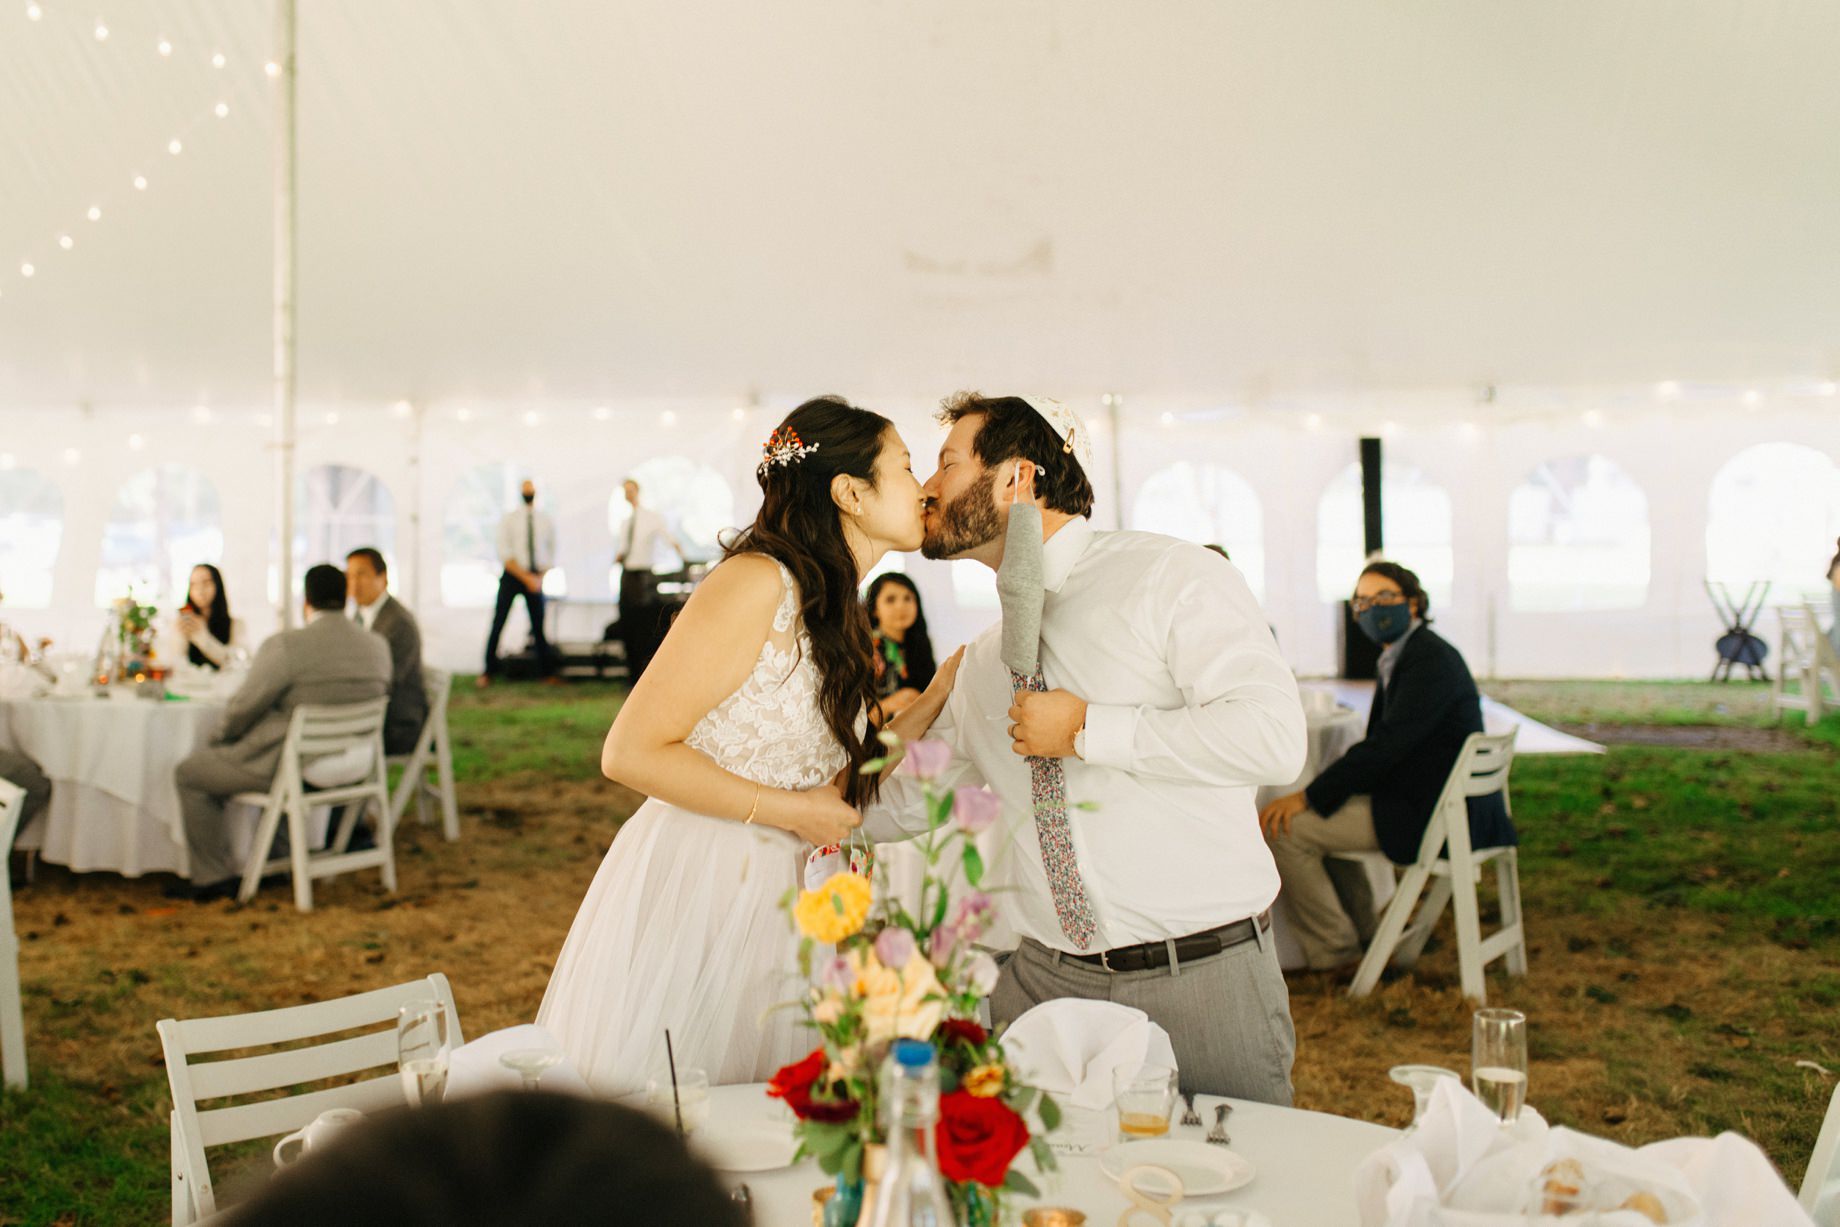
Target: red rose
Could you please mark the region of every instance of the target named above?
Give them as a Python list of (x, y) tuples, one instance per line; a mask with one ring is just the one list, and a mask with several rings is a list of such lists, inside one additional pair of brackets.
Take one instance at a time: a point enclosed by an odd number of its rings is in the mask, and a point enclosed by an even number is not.
[(948, 1180), (997, 1187), (1003, 1184), (1011, 1163), (1028, 1143), (1030, 1135), (1021, 1117), (996, 1098), (978, 1098), (961, 1090), (940, 1097), (941, 1118), (936, 1128), (936, 1143), (941, 1174)]
[(797, 1063), (780, 1068), (768, 1084), (767, 1095), (782, 1099), (799, 1119), (836, 1123), (854, 1119), (860, 1111), (859, 1105), (852, 1100), (832, 1101), (813, 1100), (812, 1093), (828, 1068), (829, 1061), (820, 1047)]
[(980, 1047), (988, 1041), (988, 1032), (975, 1021), (964, 1019), (948, 1019), (940, 1024), (937, 1033), (937, 1040), (942, 1046), (956, 1040), (964, 1042), (973, 1047)]

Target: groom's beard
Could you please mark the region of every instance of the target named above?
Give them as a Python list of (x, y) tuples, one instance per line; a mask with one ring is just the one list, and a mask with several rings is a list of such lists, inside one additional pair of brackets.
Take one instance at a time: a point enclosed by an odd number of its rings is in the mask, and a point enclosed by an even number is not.
[(921, 549), (923, 556), (930, 559), (948, 559), (958, 557), (993, 541), (1003, 531), (992, 499), (997, 470), (989, 469), (982, 480), (953, 500), (941, 504), (937, 509), (934, 523), (928, 526)]

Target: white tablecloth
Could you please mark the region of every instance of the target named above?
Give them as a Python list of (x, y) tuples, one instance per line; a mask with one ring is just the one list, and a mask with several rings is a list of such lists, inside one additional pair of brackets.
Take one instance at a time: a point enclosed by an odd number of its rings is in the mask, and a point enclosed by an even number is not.
[[(1250, 1184), (1231, 1193), (1185, 1201), (1182, 1210), (1253, 1209), (1265, 1214), (1277, 1227), (1341, 1227), (1357, 1223), (1353, 1174), (1363, 1159), (1398, 1136), (1393, 1129), (1341, 1117), (1233, 1100), (1234, 1110), (1228, 1121), (1233, 1151), (1252, 1163), (1258, 1173)], [(723, 1174), (727, 1183), (746, 1181), (750, 1191), (756, 1227), (809, 1227), (812, 1190), (830, 1182), (810, 1159), (793, 1167), (766, 1172)], [(1062, 1156), (1060, 1173), (1044, 1179), (1042, 1204), (1068, 1206), (1085, 1212), (1089, 1227), (1111, 1227), (1131, 1204), (1101, 1173), (1099, 1156)], [(724, 1122), (779, 1121), (790, 1131), (790, 1121), (779, 1104), (765, 1096), (763, 1085), (713, 1087), (709, 1131), (720, 1130)], [(1170, 1136), (1199, 1139), (1205, 1130), (1176, 1127)], [(1211, 1122), (1213, 1098), (1202, 1096), (1200, 1106), (1203, 1117)], [(1025, 1159), (1023, 1167), (1035, 1179), (1033, 1168)], [(1018, 1205), (1039, 1204), (1017, 1198)]]
[(207, 698), (168, 701), (82, 697), (0, 701), (0, 743), (35, 758), (54, 785), (47, 813), (20, 833), (18, 847), (38, 849), (44, 860), (80, 871), (109, 870), (132, 876), (155, 872), (188, 873), (188, 857), (174, 780), (175, 766), (209, 735), (223, 709), (223, 701)]

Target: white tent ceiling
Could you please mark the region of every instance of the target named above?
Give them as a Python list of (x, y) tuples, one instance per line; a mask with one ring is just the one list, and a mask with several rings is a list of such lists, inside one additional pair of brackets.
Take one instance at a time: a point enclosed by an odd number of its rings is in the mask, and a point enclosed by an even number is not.
[[(1207, 405), (1317, 391), (1829, 377), (1840, 365), (1840, 6), (1808, 2), (1225, 3), (1221, 0), (1023, 2), (310, 0), (300, 12), (300, 380), (303, 399), (437, 401), (940, 392), (965, 384), (1089, 393), (1115, 388)], [(261, 404), (270, 374), (270, 5), (249, 0), (6, 0), (0, 12), (0, 406)]]

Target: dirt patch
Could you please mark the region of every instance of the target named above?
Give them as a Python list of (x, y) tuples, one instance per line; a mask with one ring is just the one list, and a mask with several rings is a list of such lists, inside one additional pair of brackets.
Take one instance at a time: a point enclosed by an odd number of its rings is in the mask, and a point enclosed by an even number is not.
[(1603, 744), (1643, 745), (1685, 749), (1780, 753), (1810, 752), (1812, 746), (1806, 738), (1786, 729), (1714, 725), (1646, 725), (1632, 724), (1566, 723), (1555, 726), (1566, 733)]

